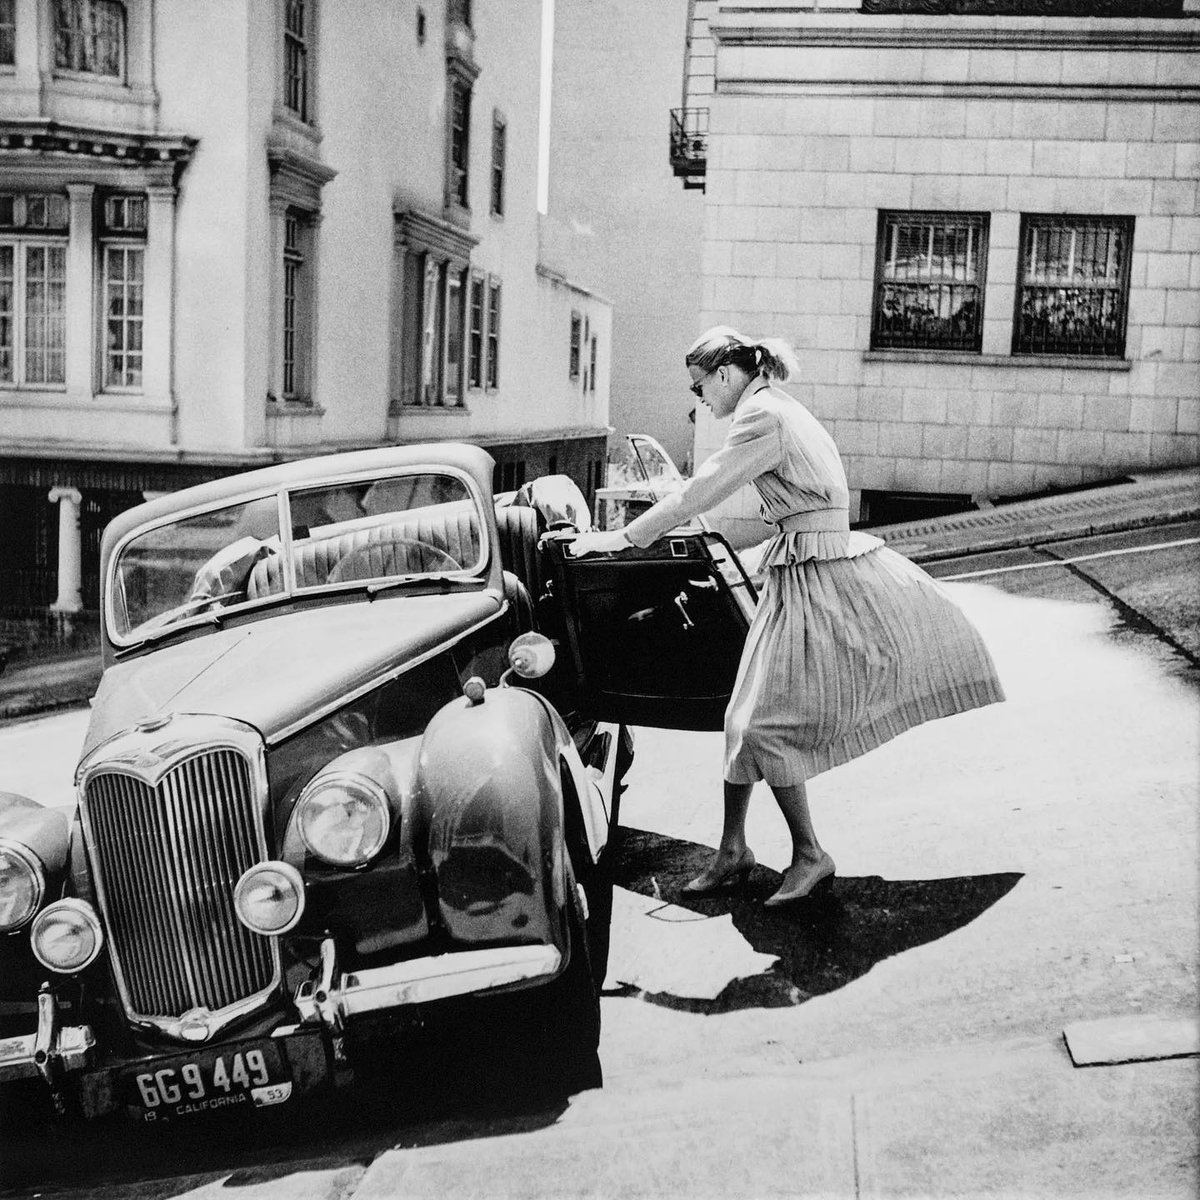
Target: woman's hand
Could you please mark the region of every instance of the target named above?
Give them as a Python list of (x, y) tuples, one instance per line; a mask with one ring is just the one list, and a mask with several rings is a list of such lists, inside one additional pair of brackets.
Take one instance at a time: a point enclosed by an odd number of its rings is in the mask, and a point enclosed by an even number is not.
[(596, 531), (581, 533), (567, 544), (567, 555), (573, 558), (595, 553), (613, 553), (626, 549), (631, 545), (623, 530), (614, 531)]

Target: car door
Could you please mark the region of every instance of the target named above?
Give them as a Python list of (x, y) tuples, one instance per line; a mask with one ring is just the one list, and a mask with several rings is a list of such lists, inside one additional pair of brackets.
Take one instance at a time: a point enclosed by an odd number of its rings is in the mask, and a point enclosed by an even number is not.
[[(757, 597), (752, 583), (727, 541), (698, 522), (674, 531), (644, 549), (631, 548), (616, 554), (568, 558), (561, 543), (550, 547), (551, 570), (578, 685), (578, 708), (595, 718), (665, 728), (719, 731), (735, 679), (739, 660)], [(645, 485), (658, 493), (679, 475), (661, 447), (651, 439), (638, 437), (635, 459), (650, 450), (670, 465), (645, 473)]]

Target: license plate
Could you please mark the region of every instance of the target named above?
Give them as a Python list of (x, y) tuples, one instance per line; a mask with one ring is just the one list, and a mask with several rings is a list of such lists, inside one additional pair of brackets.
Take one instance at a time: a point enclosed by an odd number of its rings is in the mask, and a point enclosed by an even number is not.
[(262, 1107), (282, 1103), (290, 1098), (293, 1086), (289, 1069), (274, 1041), (262, 1040), (159, 1060), (124, 1074), (125, 1102), (139, 1110), (146, 1121), (194, 1116), (241, 1106)]

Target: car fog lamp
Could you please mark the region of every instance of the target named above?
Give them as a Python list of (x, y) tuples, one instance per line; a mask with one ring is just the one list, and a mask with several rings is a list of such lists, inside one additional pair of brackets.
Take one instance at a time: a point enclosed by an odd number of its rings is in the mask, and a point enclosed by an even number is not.
[(514, 639), (509, 648), (508, 657), (511, 668), (518, 676), (528, 679), (540, 678), (550, 671), (555, 661), (555, 651), (553, 643), (543, 635), (532, 633), (525, 633)]
[(361, 775), (336, 774), (316, 779), (302, 794), (297, 807), (299, 832), (307, 849), (318, 858), (334, 866), (357, 867), (366, 864), (382, 849), (390, 828), (390, 811), (386, 795), (373, 780)]
[(235, 887), (234, 898), (235, 911), (243, 924), (253, 932), (266, 936), (277, 935), (287, 932), (298, 923), (303, 913), (305, 897), (303, 881), (298, 871), (288, 863), (270, 861), (253, 865), (241, 877)]
[(66, 899), (50, 905), (35, 918), (31, 928), (31, 943), (34, 954), (45, 967), (58, 973), (73, 973), (83, 969), (96, 959), (103, 945), (103, 936), (98, 917), (90, 905), (78, 899)]
[(44, 879), (41, 867), (34, 856), (24, 847), (12, 842), (0, 842), (0, 931), (9, 931), (21, 927), (33, 916), (41, 902), (44, 891)]

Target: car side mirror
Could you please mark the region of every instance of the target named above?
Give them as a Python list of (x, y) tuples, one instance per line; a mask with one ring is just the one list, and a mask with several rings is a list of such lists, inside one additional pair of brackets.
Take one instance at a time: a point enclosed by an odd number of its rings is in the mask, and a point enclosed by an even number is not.
[(555, 649), (553, 644), (546, 636), (532, 632), (526, 632), (514, 639), (509, 648), (508, 659), (512, 672), (524, 679), (535, 679), (546, 675), (555, 663)]

